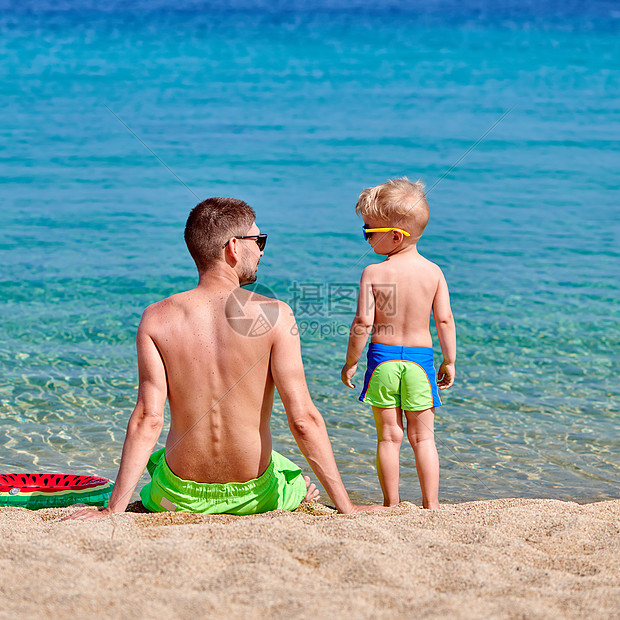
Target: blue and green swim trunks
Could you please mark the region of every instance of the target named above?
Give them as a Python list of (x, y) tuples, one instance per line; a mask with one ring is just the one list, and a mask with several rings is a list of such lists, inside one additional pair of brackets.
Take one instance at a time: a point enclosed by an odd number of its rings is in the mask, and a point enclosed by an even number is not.
[(367, 356), (368, 361), (363, 390), (359, 398), (360, 401), (382, 408), (400, 407), (408, 411), (420, 411), (434, 407), (441, 406), (433, 363), (433, 350), (429, 347), (405, 347), (375, 343), (370, 343)]
[(143, 506), (153, 512), (187, 512), (209, 514), (221, 514), (250, 515), (278, 509), (292, 511), (300, 505), (307, 492), (301, 469), (288, 459), (273, 450), (270, 463), (262, 475), (247, 482), (219, 483), (202, 483), (181, 479), (172, 472), (166, 461), (163, 447), (152, 454), (147, 464), (147, 469), (153, 480), (144, 486), (140, 493)]

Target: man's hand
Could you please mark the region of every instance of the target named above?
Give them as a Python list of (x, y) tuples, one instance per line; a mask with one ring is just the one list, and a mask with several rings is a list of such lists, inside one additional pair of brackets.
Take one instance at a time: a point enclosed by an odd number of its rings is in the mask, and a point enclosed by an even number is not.
[(443, 361), (439, 369), (438, 374), (438, 388), (442, 390), (450, 388), (454, 384), (455, 370), (455, 363), (447, 363)]
[(114, 514), (109, 508), (105, 507), (99, 508), (92, 508), (82, 509), (75, 512), (61, 519), (61, 521), (70, 520), (93, 520), (100, 519), (109, 515)]
[(353, 390), (356, 386), (352, 383), (352, 379), (357, 369), (357, 364), (349, 366), (346, 362), (341, 371), (341, 379), (344, 384)]

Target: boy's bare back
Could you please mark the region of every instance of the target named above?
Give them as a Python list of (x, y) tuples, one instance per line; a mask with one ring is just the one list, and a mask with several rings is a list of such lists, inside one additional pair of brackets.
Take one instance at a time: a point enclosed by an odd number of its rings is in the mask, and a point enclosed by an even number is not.
[(439, 267), (421, 255), (413, 246), (391, 256), (381, 263), (367, 266), (362, 275), (360, 293), (360, 297), (366, 297), (363, 301), (374, 314), (373, 328), (371, 334), (371, 342), (392, 345), (414, 347), (432, 347), (430, 328), (430, 317), (433, 312), (437, 321), (450, 314), (449, 297), (446, 281)]

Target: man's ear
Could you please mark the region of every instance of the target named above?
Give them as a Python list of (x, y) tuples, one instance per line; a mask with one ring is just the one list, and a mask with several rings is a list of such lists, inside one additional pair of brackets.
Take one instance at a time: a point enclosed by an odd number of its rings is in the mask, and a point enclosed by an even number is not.
[(224, 258), (227, 264), (233, 267), (238, 263), (240, 259), (239, 254), (239, 248), (238, 241), (234, 236), (228, 240), (228, 242), (224, 248)]

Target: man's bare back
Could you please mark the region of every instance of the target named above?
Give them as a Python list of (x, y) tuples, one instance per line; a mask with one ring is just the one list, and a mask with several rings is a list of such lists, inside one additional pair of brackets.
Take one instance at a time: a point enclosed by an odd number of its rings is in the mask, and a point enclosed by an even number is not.
[(228, 279), (208, 278), (203, 285), (193, 290), (175, 295), (148, 308), (143, 317), (139, 337), (148, 337), (153, 341), (166, 369), (171, 422), (166, 444), (166, 459), (172, 471), (180, 478), (209, 483), (243, 482), (260, 476), (268, 466), (271, 454), (270, 420), (274, 394), (274, 383), (270, 370), (271, 353), (275, 332), (272, 328), (264, 334), (252, 337), (239, 333), (232, 327), (227, 305), (230, 296), (242, 307), (245, 320), (254, 321), (263, 313), (266, 302), (275, 307), (275, 314), (279, 313), (279, 302), (230, 285)]

